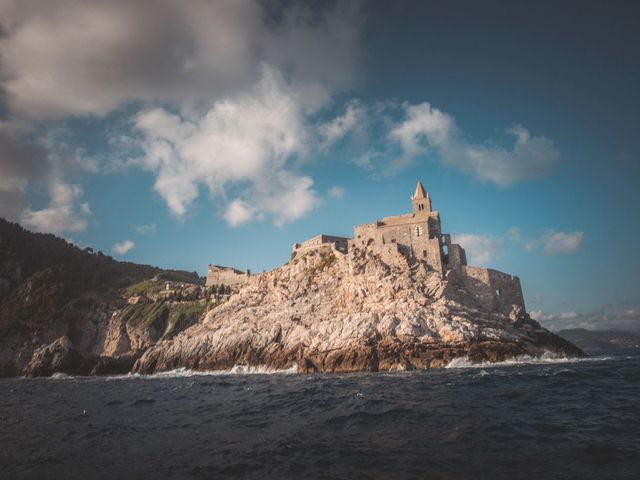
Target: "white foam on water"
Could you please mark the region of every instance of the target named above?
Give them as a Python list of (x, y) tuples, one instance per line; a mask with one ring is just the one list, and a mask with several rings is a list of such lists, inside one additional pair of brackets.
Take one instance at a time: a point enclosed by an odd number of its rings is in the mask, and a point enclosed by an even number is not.
[(270, 368), (264, 365), (235, 365), (230, 369), (226, 370), (208, 371), (197, 371), (184, 368), (180, 368), (168, 371), (148, 375), (134, 374), (110, 377), (111, 378), (181, 378), (199, 376), (213, 376), (236, 375), (288, 375), (297, 373), (297, 364), (294, 362), (288, 369), (276, 369)]
[(552, 352), (545, 352), (542, 356), (521, 355), (499, 362), (473, 362), (467, 357), (459, 357), (452, 360), (445, 368), (450, 369), (479, 368), (486, 368), (523, 365), (542, 365), (555, 364), (572, 363), (609, 360), (614, 357), (590, 357), (586, 358), (572, 357), (567, 357), (559, 356)]

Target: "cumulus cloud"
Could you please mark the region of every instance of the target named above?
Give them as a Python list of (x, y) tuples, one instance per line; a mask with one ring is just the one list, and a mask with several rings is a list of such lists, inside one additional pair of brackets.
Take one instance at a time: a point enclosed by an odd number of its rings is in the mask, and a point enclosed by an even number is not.
[(477, 234), (463, 233), (461, 234), (452, 235), (452, 241), (461, 245), (465, 250), (470, 263), (478, 265), (486, 265), (493, 261), (501, 255), (503, 250), (503, 239), (499, 237), (483, 234)]
[(357, 2), (339, 3), (331, 8), (313, 9), (310, 5), (252, 1), (165, 0), (154, 2), (152, 9), (147, 3), (124, 0), (100, 0), (43, 2), (39, 0), (4, 0), (0, 10), (3, 33), (0, 44), (7, 98), (12, 109), (31, 118), (40, 119), (92, 114), (102, 115), (130, 101), (161, 101), (183, 106), (235, 94), (255, 83), (260, 76), (259, 65), (262, 60), (287, 73), (291, 82), (304, 98), (305, 106), (314, 108), (326, 101), (332, 93), (350, 87), (356, 77), (359, 53), (359, 19)]
[(125, 240), (114, 244), (112, 248), (112, 252), (116, 255), (120, 256), (124, 255), (130, 251), (135, 247), (135, 243), (130, 240)]
[(390, 163), (391, 170), (404, 167), (412, 162), (414, 158), (431, 152), (437, 154), (443, 163), (470, 174), (479, 180), (492, 182), (501, 186), (506, 186), (522, 181), (538, 178), (549, 172), (559, 159), (559, 154), (550, 140), (541, 136), (533, 136), (523, 126), (515, 125), (505, 131), (514, 139), (511, 149), (468, 142), (452, 116), (436, 108), (425, 102), (417, 105), (403, 104), (404, 118), (393, 126), (388, 135), (391, 142), (400, 145), (401, 155)]
[(324, 150), (328, 148), (349, 134), (358, 130), (362, 132), (366, 122), (366, 110), (364, 106), (359, 103), (356, 99), (347, 104), (344, 114), (340, 115), (329, 121), (319, 125), (318, 129)]
[(342, 199), (345, 195), (346, 192), (344, 188), (336, 185), (337, 186), (332, 186), (328, 191), (328, 196), (333, 199)]
[(579, 231), (573, 232), (556, 232), (552, 230), (548, 230), (541, 238), (545, 254), (550, 255), (564, 255), (571, 254), (578, 250), (583, 245), (584, 236), (583, 232)]
[(154, 188), (165, 200), (171, 212), (180, 217), (185, 216), (191, 204), (198, 197), (200, 185), (206, 187), (213, 196), (225, 197), (227, 189), (240, 189), (243, 193), (227, 207), (224, 217), (231, 225), (237, 225), (260, 215), (270, 215), (277, 226), (297, 219), (312, 209), (317, 203), (312, 179), (295, 172), (293, 160), (306, 154), (306, 141), (308, 134), (302, 105), (290, 90), (279, 73), (265, 66), (261, 83), (247, 93), (217, 103), (202, 117), (185, 118), (158, 107), (135, 115), (134, 124), (143, 136), (140, 146), (144, 152), (142, 166), (152, 171), (156, 177)]
[(232, 226), (238, 226), (251, 220), (256, 214), (255, 209), (249, 206), (244, 202), (242, 200), (236, 199), (228, 205), (224, 215), (225, 220)]
[(88, 203), (78, 201), (82, 194), (82, 188), (77, 185), (65, 183), (58, 179), (51, 181), (50, 192), (51, 199), (48, 207), (40, 210), (25, 209), (21, 216), (21, 223), (38, 231), (54, 233), (71, 232), (77, 232), (85, 230), (91, 217), (91, 211)]
[[(92, 115), (105, 115), (127, 105), (140, 109), (133, 122), (143, 141), (128, 135), (108, 139), (120, 149), (112, 155), (119, 170), (139, 165), (155, 173), (155, 189), (175, 215), (184, 217), (203, 186), (222, 204), (226, 219), (237, 218), (238, 207), (226, 195), (243, 202), (252, 219), (269, 215), (277, 226), (297, 219), (318, 204), (311, 177), (299, 173), (292, 163), (303, 157), (306, 144), (332, 143), (357, 128), (362, 113), (356, 101), (348, 103), (344, 114), (326, 124), (325, 128), (311, 132), (305, 122), (337, 94), (353, 86), (360, 66), (360, 2), (313, 5), (287, 2), (182, 0), (160, 0), (151, 8), (146, 4), (124, 0), (60, 1), (53, 4), (36, 0), (4, 0), (0, 5), (2, 75), (0, 79), (4, 102), (13, 122), (33, 125), (60, 146), (61, 140), (45, 130), (55, 120)], [(0, 214), (18, 220), (27, 206), (26, 188), (37, 180), (64, 179), (66, 170), (100, 171), (96, 162), (65, 160), (66, 168), (52, 167), (46, 150), (0, 137)], [(40, 212), (25, 211), (24, 219), (46, 225), (45, 217), (61, 214), (60, 202), (52, 199), (51, 207)], [(142, 145), (143, 159), (132, 158), (131, 151)], [(80, 223), (64, 222), (76, 230)]]

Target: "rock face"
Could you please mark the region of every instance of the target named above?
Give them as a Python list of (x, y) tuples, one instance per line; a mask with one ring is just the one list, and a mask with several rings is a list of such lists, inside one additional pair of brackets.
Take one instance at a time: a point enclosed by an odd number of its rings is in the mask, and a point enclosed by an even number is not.
[(388, 263), (368, 248), (352, 249), (346, 255), (328, 247), (297, 255), (291, 262), (270, 272), (255, 276), (225, 303), (209, 311), (202, 321), (169, 339), (162, 340), (149, 347), (135, 363), (133, 372), (151, 373), (183, 367), (196, 370), (224, 370), (239, 364), (277, 369), (290, 369), (294, 364), (298, 372), (345, 372), (432, 368), (446, 366), (452, 358), (467, 357), (472, 361), (499, 361), (519, 355), (537, 356), (546, 353), (562, 356), (583, 356), (581, 350), (543, 328), (515, 304), (509, 314), (491, 310), (449, 272), (444, 278), (421, 262), (410, 264), (401, 256)]

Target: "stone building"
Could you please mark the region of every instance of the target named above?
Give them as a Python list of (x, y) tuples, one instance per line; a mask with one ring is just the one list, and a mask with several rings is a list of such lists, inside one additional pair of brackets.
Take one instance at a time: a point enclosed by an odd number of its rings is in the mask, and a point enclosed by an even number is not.
[(301, 252), (315, 249), (320, 246), (332, 245), (337, 250), (343, 253), (347, 253), (349, 238), (320, 234), (301, 243), (297, 243), (293, 245), (293, 252)]
[(451, 268), (455, 268), (466, 264), (466, 257), (464, 249), (457, 244), (451, 243), (451, 237), (447, 234), (442, 234), (439, 212), (432, 209), (431, 199), (420, 181), (418, 183), (414, 194), (411, 198), (412, 213), (387, 217), (375, 222), (354, 227), (354, 238), (350, 240), (350, 247), (360, 247), (365, 246), (378, 249), (384, 258), (389, 253), (399, 252), (411, 260), (422, 260), (433, 270), (443, 273)]
[(204, 286), (223, 285), (232, 287), (236, 287), (247, 283), (251, 275), (250, 270), (243, 272), (234, 268), (208, 264), (207, 278)]
[(460, 245), (452, 243), (450, 234), (442, 234), (439, 212), (432, 210), (431, 198), (419, 181), (412, 199), (412, 213), (387, 217), (372, 223), (354, 226), (354, 238), (346, 238), (322, 234), (301, 243), (294, 244), (293, 252), (307, 251), (323, 246), (333, 246), (338, 252), (347, 253), (349, 249), (366, 247), (374, 250), (389, 261), (397, 252), (412, 261), (416, 260), (423, 261), (430, 269), (443, 273), (450, 269), (466, 265), (465, 251)]
[(433, 210), (430, 196), (425, 190), (421, 182), (417, 183), (415, 193), (411, 196), (412, 212), (400, 215), (385, 217), (375, 222), (355, 226), (353, 239), (321, 234), (304, 242), (293, 244), (293, 254), (327, 247), (336, 252), (345, 254), (351, 249), (366, 249), (374, 251), (387, 263), (391, 265), (402, 263), (411, 265), (420, 264), (446, 278), (453, 287), (463, 288), (473, 292), (478, 302), (487, 308), (509, 314), (514, 305), (524, 313), (524, 302), (519, 278), (495, 270), (468, 266), (464, 248), (458, 244), (452, 243), (450, 234), (442, 233), (440, 216), (438, 211)]

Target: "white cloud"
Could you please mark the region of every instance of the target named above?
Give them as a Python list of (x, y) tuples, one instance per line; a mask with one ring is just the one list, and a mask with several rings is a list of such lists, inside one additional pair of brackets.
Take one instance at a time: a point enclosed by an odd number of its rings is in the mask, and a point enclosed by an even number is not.
[(157, 228), (155, 224), (139, 224), (141, 225), (136, 225), (134, 226), (134, 230), (138, 233), (142, 235), (151, 234), (155, 233)]
[(113, 245), (112, 250), (112, 252), (116, 255), (120, 256), (124, 255), (134, 248), (135, 248), (135, 244), (133, 241), (129, 240), (124, 240), (126, 241), (119, 242)]
[(187, 108), (222, 97), (236, 94), (254, 84), (260, 76), (259, 62), (266, 62), (287, 74), (306, 107), (314, 108), (326, 102), (334, 92), (349, 88), (356, 78), (359, 61), (359, 6), (353, 2), (320, 8), (287, 2), (180, 0), (157, 1), (150, 7), (148, 3), (125, 0), (97, 0), (44, 2), (40, 0), (4, 0), (0, 12), (3, 28), (0, 51), (3, 63), (3, 86), (12, 109), (34, 119), (42, 119), (91, 114), (103, 115), (130, 101), (167, 102)]
[(478, 265), (486, 265), (493, 261), (501, 255), (503, 248), (503, 242), (502, 238), (489, 235), (462, 233), (463, 234), (452, 235), (452, 242), (460, 244), (465, 250), (470, 263)]
[(640, 332), (640, 314), (637, 309), (619, 310), (612, 309), (612, 306), (606, 306), (594, 311), (585, 313), (573, 311), (564, 312), (557, 314), (534, 311), (530, 312), (530, 316), (541, 323), (547, 328), (556, 331), (564, 329), (579, 328), (583, 328), (589, 330), (605, 330), (614, 329), (626, 331)]
[(373, 170), (377, 167), (377, 163), (381, 161), (384, 157), (383, 153), (371, 149), (361, 155), (356, 157), (353, 161), (354, 164), (364, 169), (369, 171)]
[(405, 157), (414, 157), (426, 153), (430, 146), (441, 147), (448, 143), (456, 128), (454, 118), (425, 102), (417, 105), (404, 104), (403, 108), (405, 115), (405, 119), (393, 127), (389, 133), (390, 140), (400, 143)]
[(225, 220), (232, 226), (238, 226), (251, 220), (256, 214), (256, 210), (250, 207), (241, 200), (236, 199), (229, 204), (224, 215)]
[(346, 192), (344, 188), (336, 185), (337, 186), (332, 186), (328, 191), (328, 196), (333, 199), (342, 199), (345, 195)]
[(550, 140), (540, 136), (531, 136), (528, 130), (517, 125), (505, 131), (515, 139), (513, 145), (510, 149), (468, 142), (452, 116), (436, 108), (425, 102), (417, 105), (403, 104), (404, 118), (392, 126), (388, 135), (390, 142), (399, 146), (402, 154), (390, 162), (389, 167), (391, 171), (406, 167), (417, 157), (430, 153), (436, 153), (444, 164), (473, 175), (479, 180), (492, 182), (501, 186), (506, 186), (522, 181), (538, 178), (549, 172), (559, 159), (559, 154)]
[(225, 217), (232, 224), (238, 224), (265, 214), (270, 215), (277, 226), (296, 220), (316, 206), (317, 200), (312, 179), (294, 172), (293, 160), (305, 156), (307, 141), (309, 134), (305, 119), (304, 110), (295, 93), (291, 92), (280, 74), (265, 66), (262, 81), (248, 93), (217, 102), (204, 116), (185, 118), (157, 108), (140, 113), (134, 119), (135, 127), (144, 134), (140, 146), (144, 152), (143, 166), (157, 175), (154, 188), (165, 200), (171, 212), (180, 218), (186, 215), (192, 202), (198, 197), (200, 185), (206, 187), (212, 195), (224, 197), (228, 189), (240, 189), (244, 191), (228, 208)]
[(328, 148), (349, 134), (357, 130), (362, 130), (366, 121), (366, 110), (357, 100), (353, 100), (347, 104), (344, 114), (339, 116), (328, 122), (319, 125), (318, 129), (324, 150)]
[(54, 233), (71, 232), (77, 232), (82, 231), (86, 228), (91, 217), (91, 212), (88, 202), (79, 203), (79, 199), (82, 194), (82, 188), (77, 185), (67, 184), (58, 179), (53, 179), (50, 185), (50, 202), (47, 208), (39, 210), (25, 209), (21, 217), (21, 222), (25, 225), (38, 231)]
[(544, 247), (544, 252), (548, 255), (557, 255), (561, 254), (565, 255), (573, 253), (579, 249), (582, 245), (584, 240), (584, 233), (579, 231), (573, 232), (556, 232), (552, 230), (548, 230), (541, 238), (541, 241)]
[(530, 317), (535, 320), (539, 322), (551, 321), (552, 320), (556, 318), (554, 314), (546, 313), (540, 310), (535, 310), (530, 312), (529, 313)]

